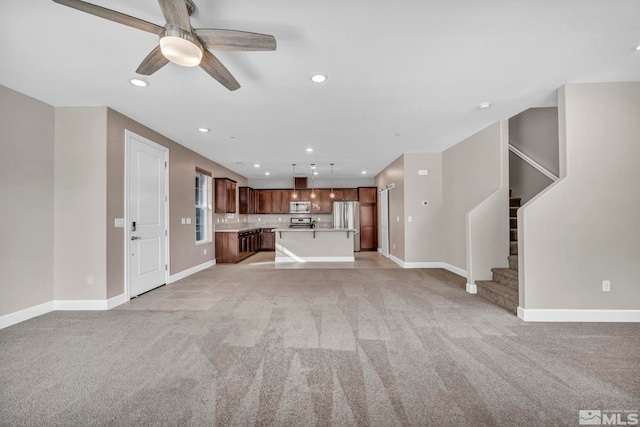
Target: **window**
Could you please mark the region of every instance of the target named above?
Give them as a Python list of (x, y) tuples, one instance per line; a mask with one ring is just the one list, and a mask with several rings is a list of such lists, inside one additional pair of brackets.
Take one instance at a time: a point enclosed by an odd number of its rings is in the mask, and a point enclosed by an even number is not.
[(211, 241), (211, 217), (210, 213), (211, 209), (211, 178), (206, 172), (197, 170), (195, 176), (195, 207), (196, 243)]

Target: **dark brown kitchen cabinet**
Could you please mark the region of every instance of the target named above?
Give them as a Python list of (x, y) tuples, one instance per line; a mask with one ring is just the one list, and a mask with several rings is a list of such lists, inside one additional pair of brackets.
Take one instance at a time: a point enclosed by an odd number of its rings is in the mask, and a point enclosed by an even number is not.
[(343, 189), (344, 195), (343, 201), (357, 201), (358, 199), (358, 190), (355, 188), (349, 188), (347, 189)]
[(316, 192), (316, 197), (319, 210), (317, 213), (322, 214), (328, 214), (332, 213), (332, 204), (333, 200), (330, 197), (331, 190), (327, 189), (317, 189)]
[(256, 214), (256, 197), (257, 191), (249, 187), (239, 187), (239, 214)]
[(358, 193), (358, 197), (360, 204), (360, 251), (373, 251), (377, 250), (377, 188), (373, 187), (361, 187), (357, 189)]
[(278, 208), (278, 212), (276, 213), (285, 214), (289, 214), (290, 210), (290, 205), (292, 190), (277, 190), (280, 194), (280, 205)]
[(275, 233), (273, 229), (269, 229), (263, 228), (260, 234), (260, 240), (261, 244), (260, 249), (263, 251), (275, 251)]
[(271, 213), (273, 214), (277, 214), (282, 213), (280, 207), (281, 209), (281, 205), (282, 193), (280, 190), (272, 190), (271, 192), (272, 196), (271, 203)]
[(272, 214), (272, 190), (259, 190), (257, 198), (258, 202), (256, 214)]
[(215, 245), (216, 263), (236, 263), (254, 254), (261, 249), (261, 245), (260, 238), (261, 234), (260, 229), (254, 229), (237, 232), (215, 232)]
[(236, 213), (236, 182), (227, 178), (214, 178), (215, 186), (215, 213)]

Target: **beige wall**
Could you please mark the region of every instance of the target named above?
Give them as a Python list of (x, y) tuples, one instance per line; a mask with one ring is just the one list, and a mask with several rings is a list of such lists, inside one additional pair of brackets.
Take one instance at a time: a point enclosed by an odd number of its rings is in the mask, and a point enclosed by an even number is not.
[[(124, 293), (124, 246), (125, 228), (114, 228), (114, 218), (125, 218), (124, 205), (124, 184), (125, 130), (129, 130), (169, 149), (170, 251), (170, 274), (173, 275), (215, 259), (213, 243), (195, 244), (194, 172), (196, 167), (210, 171), (214, 177), (225, 177), (237, 181), (238, 186), (247, 185), (247, 179), (213, 162), (123, 115), (108, 108), (107, 151), (107, 213), (106, 232), (107, 236), (108, 298)], [(191, 224), (181, 225), (181, 218), (192, 218)], [(213, 221), (221, 217), (225, 215), (215, 215)], [(233, 221), (238, 221), (237, 214)]]
[[(442, 153), (413, 153), (404, 155), (404, 176), (405, 240), (405, 262), (442, 262), (442, 202), (443, 198), (442, 191)], [(419, 175), (418, 170), (427, 170), (429, 175)], [(422, 206), (422, 201), (428, 201), (427, 206)]]
[[(559, 142), (558, 119), (558, 108), (554, 107), (531, 108), (509, 119), (509, 143), (555, 175), (559, 177)], [(524, 204), (552, 183), (553, 181), (537, 170), (519, 157), (510, 152), (509, 159), (509, 183), (513, 196), (522, 198), (521, 203)]]
[(552, 180), (519, 157), (513, 153), (509, 151), (509, 188), (512, 189), (512, 197), (521, 197), (521, 205), (525, 204), (543, 190), (553, 183)]
[(81, 108), (55, 108), (55, 169), (54, 176), (55, 198), (54, 227), (54, 300), (104, 300), (106, 296), (107, 271), (106, 266), (106, 237), (104, 232), (106, 219), (106, 135), (107, 109), (103, 107), (85, 107)]
[(0, 85), (0, 199), (0, 270), (3, 276), (0, 282), (0, 316), (48, 302), (53, 299), (53, 248), (54, 170), (54, 111), (53, 107)]
[[(462, 270), (467, 270), (467, 213), (501, 187), (502, 183), (501, 169), (502, 147), (501, 143), (504, 126), (500, 121), (468, 138), (447, 150), (443, 154), (443, 261)], [(505, 211), (509, 208), (505, 200)], [(508, 229), (508, 221), (504, 228)]]
[[(393, 183), (395, 187), (389, 191), (389, 254), (402, 261), (405, 261), (405, 234), (404, 219), (405, 215), (404, 206), (405, 202), (404, 195), (404, 155), (398, 158), (389, 165), (375, 177), (375, 183), (378, 189), (383, 188)], [(381, 242), (380, 231), (378, 229), (378, 241)], [(378, 218), (380, 218), (380, 212), (378, 212)]]
[[(640, 274), (640, 201), (638, 160), (640, 156), (640, 83), (612, 83), (608, 84), (573, 84), (565, 86), (559, 92), (560, 142), (560, 180), (539, 195), (519, 210), (520, 294), (520, 305), (527, 309), (640, 309), (640, 289), (638, 281)], [(611, 293), (602, 293), (602, 280), (611, 280)]]

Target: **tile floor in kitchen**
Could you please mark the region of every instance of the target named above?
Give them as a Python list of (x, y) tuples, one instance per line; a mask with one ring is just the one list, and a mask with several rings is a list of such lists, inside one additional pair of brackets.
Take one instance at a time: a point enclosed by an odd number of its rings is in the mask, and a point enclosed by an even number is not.
[(232, 293), (235, 287), (239, 285), (245, 273), (250, 274), (265, 270), (300, 269), (389, 269), (402, 268), (395, 263), (376, 252), (361, 252), (355, 253), (355, 263), (286, 263), (274, 264), (275, 252), (260, 252), (236, 264), (220, 264), (212, 267), (170, 284), (162, 286), (132, 299), (128, 302), (114, 308), (114, 310), (209, 310)]

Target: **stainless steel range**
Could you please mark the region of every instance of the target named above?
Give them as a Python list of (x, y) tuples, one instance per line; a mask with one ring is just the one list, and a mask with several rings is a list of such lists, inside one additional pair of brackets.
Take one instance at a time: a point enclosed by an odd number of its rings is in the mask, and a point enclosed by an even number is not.
[(291, 218), (289, 228), (311, 228), (311, 224), (312, 218), (310, 217), (300, 217), (298, 218)]

